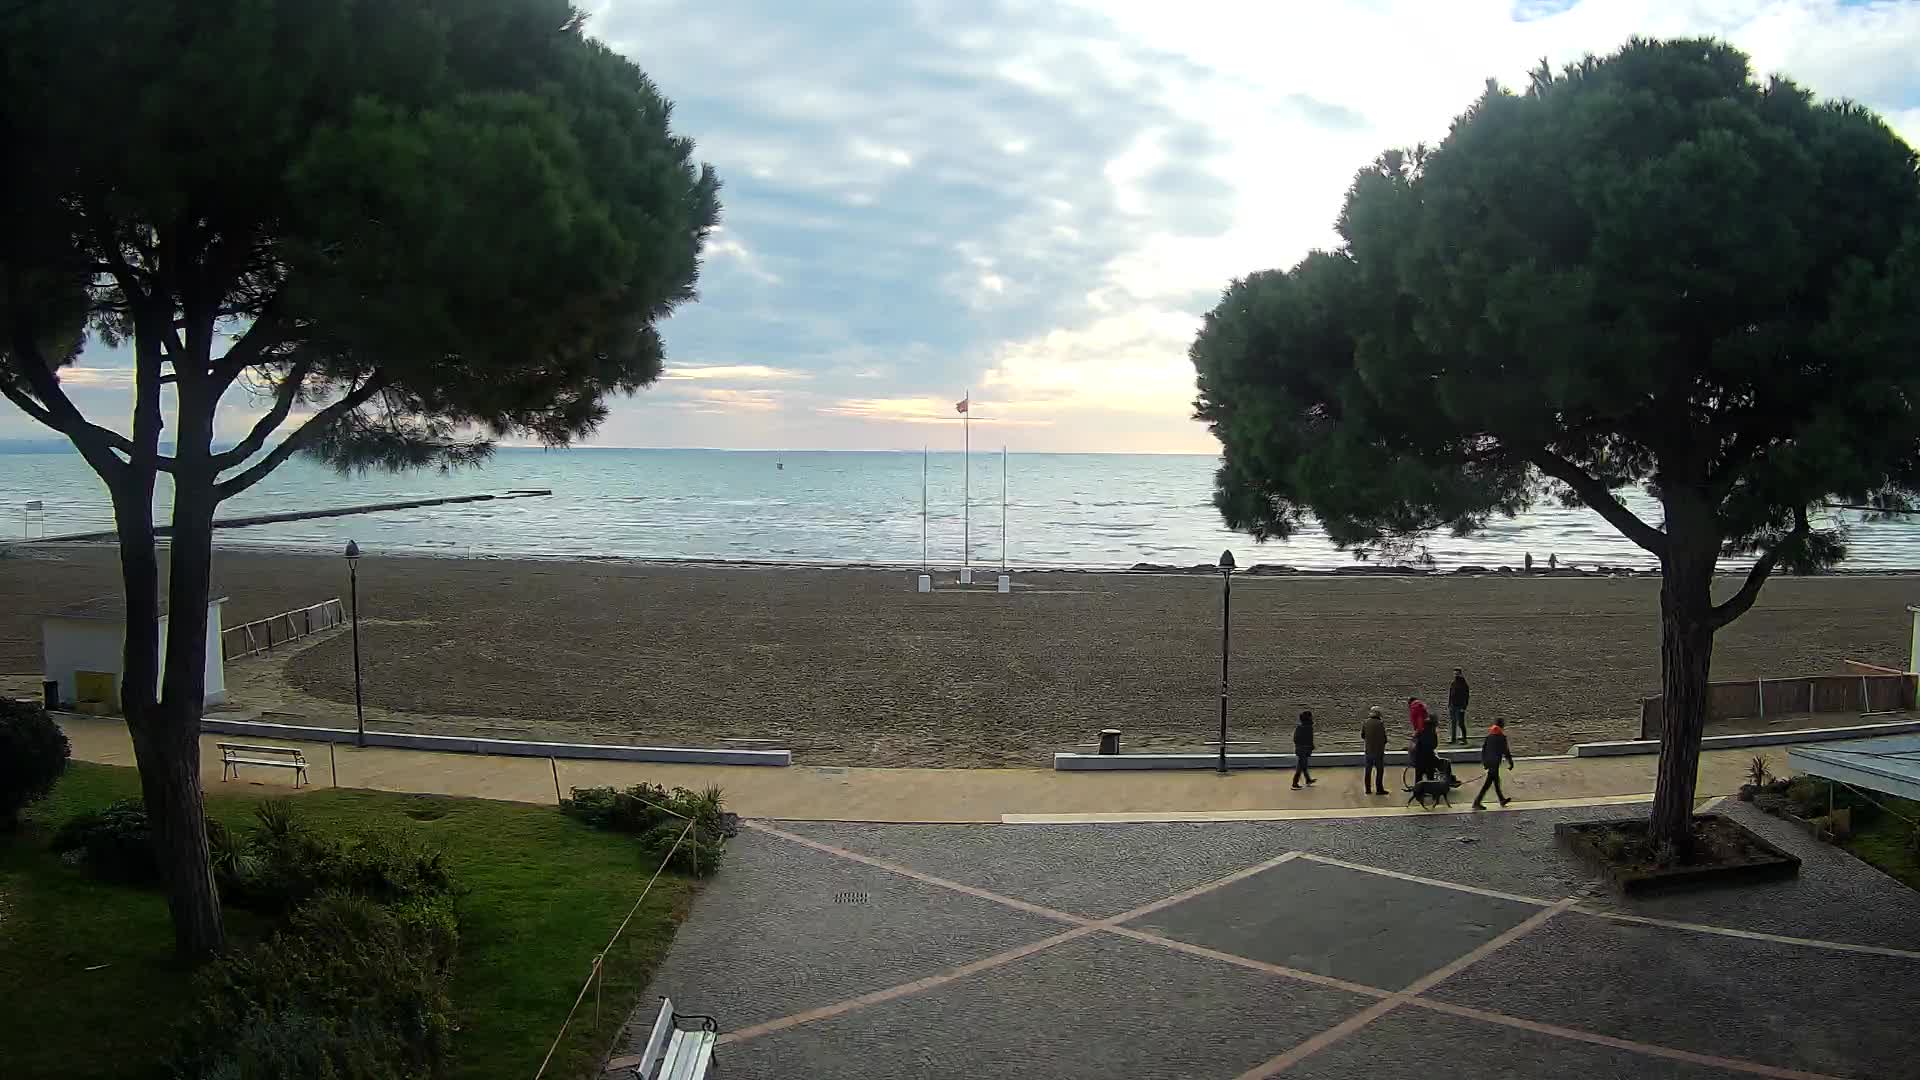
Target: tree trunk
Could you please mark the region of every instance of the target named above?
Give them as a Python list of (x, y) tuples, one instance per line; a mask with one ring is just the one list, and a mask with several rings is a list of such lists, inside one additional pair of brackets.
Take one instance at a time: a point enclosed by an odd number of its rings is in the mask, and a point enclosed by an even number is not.
[[(167, 695), (157, 694), (160, 674), (158, 562), (151, 508), (151, 480), (144, 487), (136, 481), (113, 493), (126, 602), (126, 633), (123, 652), (122, 709), (132, 738), (158, 866), (166, 894), (179, 957), (190, 962), (202, 961), (223, 947), (224, 937), (218, 900), (213, 887), (199, 780), (199, 693), (187, 711)], [(185, 562), (177, 541), (170, 562), (169, 654), (185, 636), (203, 642), (206, 618), (203, 582), (198, 619), (183, 619), (178, 596)], [(203, 655), (194, 678), (204, 684)]]
[(1664, 561), (1661, 600), (1662, 718), (1661, 746), (1651, 824), (1651, 838), (1656, 845), (1671, 845), (1683, 858), (1691, 854), (1691, 828), (1701, 741), (1707, 717), (1713, 638), (1711, 585), (1719, 544), (1717, 537), (1702, 538), (1669, 508), (1668, 531), (1673, 546)]
[[(179, 390), (168, 598), (170, 613), (158, 723), (151, 726), (161, 754), (151, 780), (143, 763), (143, 782), (178, 945), (183, 958), (204, 959), (224, 946), (224, 926), (210, 859), (200, 781), (200, 721), (204, 710), (208, 612), (212, 575), (212, 520), (217, 501), (214, 494), (216, 475), (209, 458), (214, 404), (197, 380), (184, 380)], [(191, 335), (188, 351), (198, 353), (206, 335)]]

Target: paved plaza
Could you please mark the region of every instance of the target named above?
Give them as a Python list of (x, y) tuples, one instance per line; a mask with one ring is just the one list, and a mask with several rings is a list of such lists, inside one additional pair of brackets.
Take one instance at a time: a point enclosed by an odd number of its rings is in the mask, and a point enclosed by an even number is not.
[(724, 870), (705, 887), (637, 1015), (648, 1025), (663, 993), (683, 1012), (714, 1014), (724, 1032), (715, 1066), (729, 1080), (811, 1077), (1286, 1077), (1444, 1080), (1457, 1077), (1836, 1077), (1908, 1080), (1920, 1070), (1920, 895), (1743, 804), (1719, 807), (1806, 860), (1799, 880), (1627, 902), (1614, 897), (1552, 841), (1555, 822), (1640, 814), (1644, 807), (1584, 807), (1466, 816), (1072, 825), (952, 825), (756, 822), (730, 845)]

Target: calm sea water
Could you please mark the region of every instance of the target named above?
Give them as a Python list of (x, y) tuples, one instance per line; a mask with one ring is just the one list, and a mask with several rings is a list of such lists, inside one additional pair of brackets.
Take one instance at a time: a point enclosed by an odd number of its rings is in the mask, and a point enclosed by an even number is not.
[[(915, 453), (580, 449), (505, 449), (483, 468), (450, 473), (344, 476), (298, 458), (222, 509), (229, 516), (526, 488), (551, 488), (552, 497), (417, 509), (221, 531), (222, 545), (337, 550), (351, 537), (366, 550), (450, 556), (608, 557), (918, 564), (922, 557), (922, 456)], [(1006, 462), (1004, 548), (1007, 563), (1020, 567), (1211, 563), (1229, 547), (1243, 566), (1259, 561), (1325, 569), (1353, 563), (1312, 528), (1287, 543), (1259, 544), (1223, 528), (1209, 500), (1216, 459), (1210, 456), (1015, 454)], [(1525, 554), (1586, 565), (1649, 566), (1652, 561), (1589, 511), (1544, 507), (1471, 538), (1434, 537), (1428, 551), (1437, 566), (1520, 564)], [(0, 454), (0, 536), (110, 528), (107, 494), (76, 454)], [(968, 482), (961, 455), (949, 453), (928, 458), (926, 550), (935, 565), (957, 565), (969, 535), (973, 562), (998, 565), (1003, 553), (1002, 460), (998, 454), (975, 454)], [(1859, 524), (1849, 568), (1920, 568), (1920, 521)], [(1659, 516), (1648, 499), (1628, 499), (1650, 521)], [(31, 517), (21, 509), (30, 499), (44, 502), (43, 516)]]

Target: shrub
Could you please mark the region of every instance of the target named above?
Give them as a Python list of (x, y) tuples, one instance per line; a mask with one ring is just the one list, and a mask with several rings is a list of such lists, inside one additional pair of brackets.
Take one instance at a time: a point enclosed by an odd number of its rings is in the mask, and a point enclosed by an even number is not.
[(262, 944), (227, 954), (199, 976), (200, 1002), (184, 1027), (169, 1066), (176, 1077), (264, 1080), (288, 1077), (327, 1077), (342, 1080), (397, 1080), (437, 1074), (446, 1063), (455, 1026), (448, 990), (457, 937), (449, 899), (416, 900), (388, 907), (361, 897), (327, 892), (296, 912), (287, 927)]
[(109, 880), (131, 883), (145, 883), (158, 879), (158, 869), (153, 852), (148, 818), (142, 802), (135, 797), (117, 801), (100, 810), (84, 811), (69, 818), (56, 831), (51, 842), (52, 849), (63, 854), (78, 851), (89, 871)]
[(1756, 788), (1764, 786), (1773, 779), (1768, 760), (1764, 755), (1755, 755), (1751, 760), (1748, 767), (1749, 783)]
[(70, 743), (64, 733), (40, 705), (0, 697), (0, 831), (11, 831), (17, 827), (20, 812), (49, 793), (65, 770), (70, 754)]
[[(726, 837), (735, 831), (731, 816), (724, 811), (724, 791), (713, 786), (696, 793), (684, 788), (667, 789), (644, 782), (619, 791), (610, 787), (574, 788), (569, 799), (561, 800), (561, 812), (596, 828), (639, 836), (643, 859), (654, 865), (666, 860), (669, 869), (697, 876), (712, 874), (719, 866)], [(690, 819), (694, 827), (676, 849), (675, 842)]]
[(323, 892), (345, 893), (385, 904), (401, 904), (453, 896), (454, 886), (442, 852), (382, 833), (336, 837), (315, 833), (300, 823), (284, 800), (262, 802), (255, 810), (256, 823), (246, 849), (244, 870), (222, 879), (223, 894), (235, 905), (282, 916)]

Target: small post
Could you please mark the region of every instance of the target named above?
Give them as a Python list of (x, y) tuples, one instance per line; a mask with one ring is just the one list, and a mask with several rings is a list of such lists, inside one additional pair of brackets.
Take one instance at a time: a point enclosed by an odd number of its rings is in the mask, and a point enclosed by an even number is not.
[(1807, 712), (1810, 716), (1814, 715), (1815, 709), (1815, 685), (1813, 680), (1809, 679), (1807, 683)]
[(1100, 731), (1099, 747), (1098, 754), (1103, 755), (1117, 755), (1120, 751), (1120, 741), (1121, 733), (1119, 729), (1108, 728)]
[(557, 763), (554, 757), (550, 756), (549, 759), (553, 777), (554, 787), (556, 794), (556, 805), (558, 806), (564, 801), (562, 798), (560, 784), (557, 773)]
[(1765, 679), (1756, 679), (1758, 718), (1764, 720), (1766, 716), (1765, 703)]
[(337, 763), (335, 751), (335, 745), (331, 740), (328, 744), (329, 752), (330, 778), (332, 787), (338, 788), (337, 775)]
[(1218, 773), (1223, 776), (1228, 773), (1227, 755), (1228, 727), (1230, 628), (1230, 609), (1231, 575), (1235, 567), (1235, 561), (1230, 549), (1222, 552), (1219, 563), (1223, 585), (1222, 630), (1220, 693), (1219, 710), (1219, 738)]
[[(358, 625), (357, 594), (357, 562), (361, 554), (356, 542), (349, 540), (345, 552), (350, 574), (350, 596), (352, 607), (352, 644), (356, 715), (356, 746), (365, 748), (365, 730), (362, 694), (362, 682)], [(269, 623), (269, 645), (271, 645), (271, 631)]]

